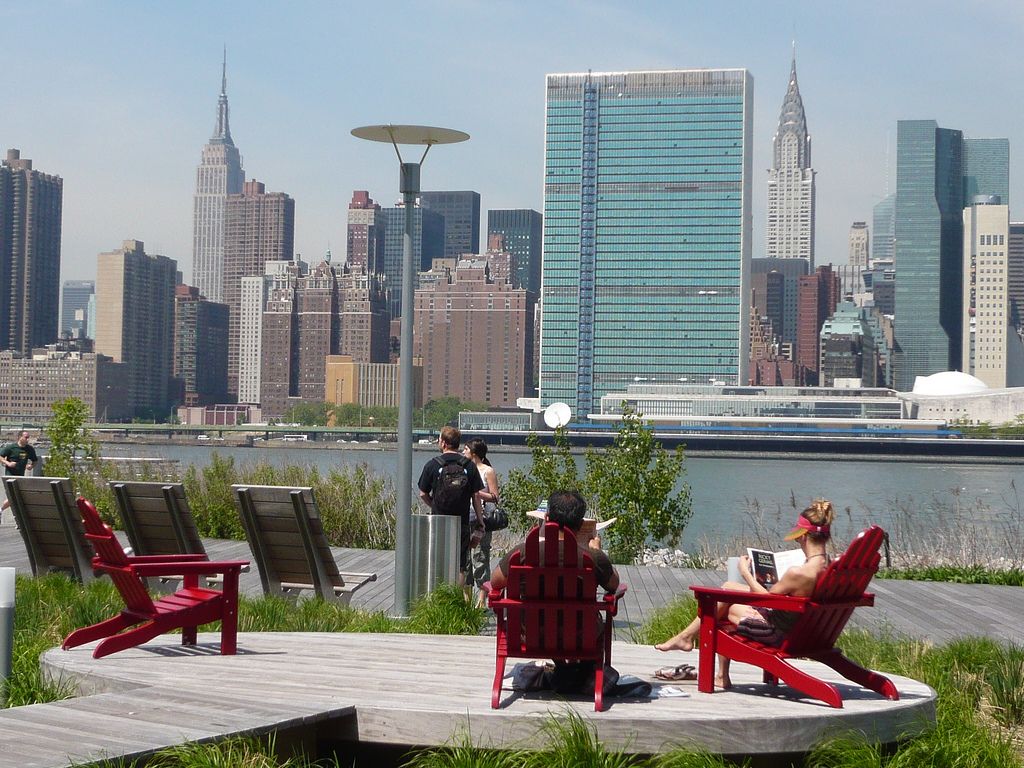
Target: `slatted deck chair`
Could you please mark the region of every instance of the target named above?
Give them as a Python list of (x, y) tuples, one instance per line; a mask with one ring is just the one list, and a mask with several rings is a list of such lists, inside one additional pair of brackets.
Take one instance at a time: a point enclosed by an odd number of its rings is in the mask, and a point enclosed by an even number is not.
[[(181, 483), (130, 481), (115, 481), (110, 483), (127, 536), (134, 553), (140, 555), (197, 554), (209, 559), (199, 534)], [(150, 587), (163, 589), (181, 580), (180, 576), (172, 576), (150, 581)], [(206, 581), (220, 584), (222, 576), (211, 576)]]
[(183, 485), (179, 483), (128, 481), (114, 481), (110, 483), (127, 536), (135, 554), (139, 555), (192, 554), (207, 555), (185, 496)]
[(247, 538), (259, 571), (264, 592), (271, 595), (296, 596), (303, 590), (310, 590), (322, 599), (347, 605), (355, 591), (378, 578), (375, 573), (340, 572), (323, 530), (317, 505), (310, 487), (232, 485), (233, 492)]
[[(88, 537), (96, 553), (92, 563), (96, 569), (109, 574), (125, 603), (125, 609), (115, 617), (70, 633), (61, 646), (66, 650), (99, 639), (92, 657), (98, 658), (139, 645), (171, 630), (182, 628), (182, 645), (196, 645), (198, 626), (221, 620), (221, 655), (235, 655), (237, 644), (238, 577), (244, 561), (213, 562), (200, 555), (127, 556), (108, 525), (103, 523), (91, 502), (79, 497), (77, 504)], [(146, 590), (144, 578), (183, 574), (184, 586), (173, 594), (154, 600)], [(224, 575), (224, 590), (213, 590), (199, 586), (199, 578), (211, 572)]]
[(13, 512), (25, 544), (33, 574), (37, 576), (56, 571), (66, 572), (78, 581), (85, 583), (93, 579), (92, 548), (86, 538), (79, 515), (75, 512), (75, 498), (70, 478), (28, 476), (24, 477), (5, 477), (6, 488)]
[(495, 612), (497, 620), (496, 664), (491, 703), (492, 708), (498, 708), (507, 658), (552, 659), (595, 662), (595, 711), (603, 711), (604, 666), (611, 662), (612, 620), (627, 586), (621, 583), (616, 592), (596, 596), (598, 585), (593, 563), (589, 555), (581, 554), (574, 534), (553, 521), (535, 527), (528, 533), (524, 548), (511, 554), (505, 590), (490, 589), (488, 604)]
[[(775, 686), (780, 680), (801, 692), (837, 708), (844, 706), (837, 687), (791, 665), (789, 659), (802, 658), (816, 660), (834, 669), (846, 678), (891, 700), (899, 700), (898, 690), (888, 678), (858, 665), (846, 658), (835, 644), (855, 608), (874, 605), (874, 595), (865, 591), (877, 570), (880, 559), (879, 550), (885, 533), (879, 526), (872, 526), (856, 536), (843, 555), (829, 564), (819, 577), (812, 596), (804, 597), (746, 593), (691, 585), (698, 601), (698, 614), (701, 618), (698, 681), (698, 689), (706, 694), (714, 691), (715, 654), (760, 667), (764, 673), (764, 682)], [(797, 612), (800, 616), (779, 647), (767, 646), (740, 635), (728, 620), (718, 621), (716, 605), (720, 601)]]

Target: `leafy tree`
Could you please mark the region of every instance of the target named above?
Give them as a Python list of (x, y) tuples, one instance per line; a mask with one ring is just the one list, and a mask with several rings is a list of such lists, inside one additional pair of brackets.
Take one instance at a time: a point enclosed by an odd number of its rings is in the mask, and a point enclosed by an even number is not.
[(560, 427), (554, 434), (553, 446), (545, 444), (533, 433), (526, 439), (532, 453), (532, 464), (528, 470), (513, 469), (502, 486), (502, 502), (517, 528), (524, 529), (531, 523), (525, 514), (553, 491), (563, 489), (577, 489), (584, 494), (599, 519), (618, 518), (616, 523), (605, 530), (609, 555), (614, 562), (626, 563), (633, 562), (649, 539), (677, 544), (692, 514), (689, 486), (685, 484), (679, 493), (673, 494), (677, 482), (684, 471), (684, 455), (681, 447), (670, 453), (658, 443), (640, 415), (623, 403), (623, 420), (612, 446), (606, 450), (586, 450), (586, 469), (581, 479), (566, 430)]
[(373, 426), (379, 428), (393, 428), (397, 426), (398, 416), (398, 407), (362, 406), (355, 403), (347, 403), (333, 406), (333, 426), (355, 426), (360, 427)]
[(539, 501), (547, 498), (554, 490), (581, 489), (582, 483), (578, 475), (578, 470), (565, 427), (560, 427), (555, 431), (552, 445), (547, 445), (534, 433), (527, 436), (527, 445), (531, 448), (532, 464), (528, 470), (516, 468), (510, 471), (501, 488), (501, 504), (509, 514), (514, 528), (525, 531), (532, 523), (525, 513), (536, 508)]
[(328, 422), (328, 416), (331, 405), (325, 402), (302, 402), (291, 406), (282, 418), (285, 423), (297, 423), (304, 426), (325, 426)]
[(486, 411), (491, 408), (487, 404), (468, 401), (464, 402), (453, 396), (448, 396), (443, 398), (432, 400), (425, 404), (420, 421), (422, 426), (434, 429), (440, 429), (448, 424), (455, 424), (458, 420), (459, 411)]
[(633, 562), (642, 551), (647, 540), (666, 541), (673, 545), (678, 542), (692, 514), (689, 485), (684, 484), (680, 493), (673, 495), (675, 485), (684, 471), (684, 455), (682, 446), (670, 453), (655, 440), (652, 429), (645, 424), (641, 415), (623, 402), (622, 422), (611, 448), (604, 451), (587, 451), (586, 486), (591, 504), (601, 519), (617, 516), (617, 522), (605, 530), (609, 555), (614, 562)]
[(73, 473), (76, 456), (95, 461), (98, 456), (98, 445), (84, 427), (89, 417), (89, 409), (83, 401), (77, 398), (71, 397), (52, 404), (53, 417), (45, 429), (50, 442), (50, 449), (45, 469), (50, 476), (69, 476)]

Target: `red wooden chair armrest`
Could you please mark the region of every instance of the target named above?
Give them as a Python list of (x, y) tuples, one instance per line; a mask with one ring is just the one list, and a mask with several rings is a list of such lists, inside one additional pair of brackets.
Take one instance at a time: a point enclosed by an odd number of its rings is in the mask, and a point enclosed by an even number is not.
[(168, 554), (166, 555), (136, 555), (128, 556), (129, 563), (133, 564), (144, 564), (156, 562), (200, 562), (207, 561), (207, 556), (200, 554)]
[(202, 575), (214, 573), (223, 573), (240, 572), (242, 567), (249, 564), (248, 561), (212, 561), (190, 562), (163, 562), (132, 564), (132, 569), (139, 577), (185, 575), (191, 574)]
[[(822, 607), (817, 603), (813, 602), (810, 598), (768, 593), (754, 593), (692, 585), (690, 589), (694, 592), (699, 602), (705, 602), (710, 600), (761, 607), (800, 613), (805, 612), (811, 608)], [(851, 607), (872, 606), (874, 602), (874, 593), (863, 593), (860, 597), (852, 600), (828, 602), (828, 607)]]

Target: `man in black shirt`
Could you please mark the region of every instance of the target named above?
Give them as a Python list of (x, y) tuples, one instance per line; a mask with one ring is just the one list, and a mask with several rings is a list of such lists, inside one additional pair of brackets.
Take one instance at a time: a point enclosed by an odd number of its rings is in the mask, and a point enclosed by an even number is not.
[[(6, 475), (15, 476), (24, 476), (27, 470), (32, 468), (38, 460), (35, 450), (29, 443), (30, 436), (28, 431), (22, 431), (16, 442), (6, 445), (0, 452), (0, 461), (6, 469)], [(0, 513), (11, 505), (9, 499), (5, 498), (3, 503), (0, 507)]]
[(465, 585), (467, 573), (471, 566), (470, 554), (472, 549), (474, 532), (470, 523), (470, 504), (475, 509), (478, 531), (483, 534), (483, 515), (480, 501), (476, 494), (483, 489), (483, 484), (478, 470), (472, 460), (462, 455), (459, 450), (462, 435), (456, 427), (447, 426), (442, 429), (438, 441), (441, 454), (429, 460), (423, 468), (417, 484), (421, 499), (431, 507), (431, 513), (461, 517), (460, 546), (460, 564), (459, 585)]

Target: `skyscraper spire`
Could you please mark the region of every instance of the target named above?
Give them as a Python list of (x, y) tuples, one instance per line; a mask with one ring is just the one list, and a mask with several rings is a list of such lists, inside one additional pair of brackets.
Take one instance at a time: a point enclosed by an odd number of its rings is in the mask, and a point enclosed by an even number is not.
[(797, 78), (796, 61), (796, 48), (794, 39), (788, 85), (780, 113), (778, 128), (773, 138), (773, 161), (769, 174), (768, 197), (768, 225), (766, 245), (767, 256), (775, 258), (802, 258), (807, 260), (810, 268), (814, 267), (815, 173), (811, 166), (811, 141)]
[(234, 146), (230, 133), (229, 120), (229, 113), (226, 89), (226, 45), (224, 49), (222, 68), (222, 86), (218, 101), (218, 108), (216, 128), (214, 134), (211, 139), (211, 143), (221, 143)]
[(787, 159), (795, 160), (798, 168), (805, 169), (811, 166), (810, 150), (811, 146), (803, 104), (798, 85), (794, 42), (789, 83), (780, 114), (779, 125), (773, 141), (773, 168), (782, 168), (784, 150), (783, 148), (785, 134), (795, 134), (795, 142), (796, 156)]

